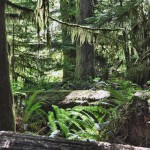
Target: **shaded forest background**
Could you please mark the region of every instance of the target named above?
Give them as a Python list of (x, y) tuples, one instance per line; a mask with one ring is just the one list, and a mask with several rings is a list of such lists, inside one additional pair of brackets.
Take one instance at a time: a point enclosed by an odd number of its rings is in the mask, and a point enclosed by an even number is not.
[[(133, 94), (138, 90), (149, 90), (150, 78), (150, 2), (146, 0), (55, 0), (51, 1), (47, 0), (4, 0), (0, 2), (0, 59), (0, 97), (2, 97), (0, 101), (0, 114), (5, 114), (1, 112), (6, 112), (6, 116), (0, 115), (0, 120), (4, 120), (0, 124), (0, 130), (14, 130), (16, 121), (18, 132), (28, 132), (48, 135), (52, 137), (59, 133), (59, 136), (71, 139), (79, 139), (83, 140), (88, 139), (94, 140), (111, 139), (106, 136), (108, 131), (107, 127), (113, 128), (109, 123), (111, 120), (118, 119), (120, 115), (119, 111), (121, 107), (131, 102)], [(79, 90), (102, 90), (109, 91), (113, 98), (108, 100), (104, 98), (104, 101), (92, 104), (84, 105), (78, 106), (74, 104), (67, 107), (59, 104), (50, 102), (43, 98), (39, 100), (38, 96), (45, 96), (49, 89), (52, 93), (51, 97), (58, 91), (58, 95), (63, 98), (64, 90), (68, 91)], [(14, 96), (15, 111), (16, 117), (13, 117), (13, 103), (12, 92)], [(53, 101), (57, 98), (53, 97)]]
[[(128, 79), (142, 86), (149, 80), (149, 11), (148, 1), (115, 1), (89, 2), (85, 5), (84, 1), (78, 2), (78, 8), (75, 1), (60, 1), (52, 2), (44, 8), (44, 4), (40, 3), (40, 1), (37, 7), (37, 2), (29, 1), (14, 1), (16, 4), (36, 10), (35, 12), (37, 16), (34, 18), (35, 13), (28, 14), (28, 11), (20, 10), (10, 7), (7, 8), (8, 14), (6, 13), (8, 22), (7, 24), (9, 55), (11, 66), (11, 72), (13, 81), (20, 82), (26, 86), (41, 83), (42, 84), (53, 81), (61, 81), (64, 79), (83, 79), (87, 77), (97, 77), (101, 79), (107, 79), (113, 77), (119, 77), (123, 79)], [(65, 22), (82, 24), (89, 27), (88, 29), (71, 25), (60, 24), (56, 21), (51, 20), (51, 16), (57, 19), (60, 19)], [(76, 44), (76, 40), (80, 39), (80, 44)], [(47, 14), (46, 9), (52, 11)], [(57, 75), (49, 74), (53, 72)], [(38, 22), (34, 24), (36, 20)]]

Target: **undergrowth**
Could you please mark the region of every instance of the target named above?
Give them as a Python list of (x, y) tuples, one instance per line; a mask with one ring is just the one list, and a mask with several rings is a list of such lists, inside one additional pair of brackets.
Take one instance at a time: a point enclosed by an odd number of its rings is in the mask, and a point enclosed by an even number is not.
[(57, 106), (53, 106), (53, 111), (49, 112), (49, 117), (48, 115), (50, 130), (50, 137), (61, 136), (61, 137), (65, 137), (69, 139), (92, 140), (98, 140), (98, 141), (102, 140), (104, 131), (112, 120), (118, 120), (116, 119), (120, 117), (120, 111), (122, 107), (126, 104), (131, 102), (132, 97), (135, 92), (140, 89), (136, 84), (132, 84), (132, 83), (128, 81), (112, 80), (113, 81), (101, 82), (101, 85), (111, 92), (111, 97), (110, 99), (105, 101), (105, 104), (109, 106), (105, 108), (102, 104), (103, 102), (96, 106), (77, 106), (72, 108), (64, 109), (60, 108)]
[(28, 128), (29, 128), (33, 131), (35, 131), (39, 130), (41, 126), (45, 124), (47, 121), (47, 113), (42, 109), (42, 105), (44, 105), (44, 101), (37, 101), (36, 98), (37, 94), (41, 92), (42, 91), (38, 91), (34, 93), (30, 98), (25, 101), (25, 107), (23, 113), (23, 123), (26, 124), (27, 124)]
[(55, 133), (58, 133), (58, 136), (65, 137), (69, 139), (73, 139), (88, 140), (86, 139), (93, 140), (99, 140), (102, 138), (99, 136), (102, 128), (106, 123), (104, 120), (105, 116), (107, 113), (107, 111), (101, 107), (99, 106), (77, 106), (73, 108), (64, 109), (60, 108), (59, 107), (54, 105), (53, 107), (54, 111), (50, 111), (48, 116), (50, 129), (50, 137), (54, 137), (56, 136)]
[(77, 83), (71, 83), (69, 82), (62, 86), (64, 89), (72, 87), (73, 85), (75, 89), (79, 89), (78, 86), (84, 87), (84, 89), (97, 90), (108, 90), (111, 94), (111, 98), (101, 101), (97, 105), (83, 106), (78, 106), (71, 108), (64, 109), (59, 107), (55, 105), (52, 106), (53, 110), (48, 113), (43, 110), (42, 106), (46, 102), (42, 101), (37, 101), (36, 98), (37, 94), (42, 91), (35, 92), (30, 98), (25, 101), (25, 106), (23, 109), (23, 123), (28, 125), (27, 131), (28, 130), (32, 132), (38, 132), (42, 127), (47, 125), (47, 120), (50, 130), (47, 134), (51, 137), (57, 137), (55, 136), (64, 137), (69, 139), (90, 140), (94, 140), (98, 141), (102, 140), (104, 131), (109, 125), (112, 120), (117, 120), (120, 116), (120, 111), (123, 106), (131, 101), (133, 95), (136, 91), (141, 89), (135, 84), (133, 84), (129, 81), (118, 80), (116, 79), (105, 81), (101, 81), (98, 79), (96, 79), (92, 81), (87, 81), (79, 84), (79, 80)]

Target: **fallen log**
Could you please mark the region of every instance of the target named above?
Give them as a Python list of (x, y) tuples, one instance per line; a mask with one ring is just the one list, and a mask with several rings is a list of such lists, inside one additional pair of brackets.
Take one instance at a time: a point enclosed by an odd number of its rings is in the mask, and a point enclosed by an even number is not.
[(30, 135), (25, 135), (17, 133), (1, 131), (0, 134), (0, 149), (17, 150), (58, 150), (148, 150), (149, 148), (140, 147), (136, 147), (128, 145), (118, 144), (113, 144), (105, 142), (92, 142), (74, 141), (61, 138), (53, 139), (49, 137), (36, 136)]
[(37, 101), (43, 101), (45, 103), (44, 110), (50, 110), (50, 106), (52, 105), (56, 105), (63, 108), (68, 108), (68, 107), (72, 108), (72, 107), (81, 105), (82, 106), (93, 105), (93, 103), (97, 103), (105, 99), (107, 99), (111, 97), (110, 92), (103, 90), (96, 90), (98, 91), (90, 90), (50, 90), (44, 91), (46, 90), (41, 90), (35, 94), (34, 99)]

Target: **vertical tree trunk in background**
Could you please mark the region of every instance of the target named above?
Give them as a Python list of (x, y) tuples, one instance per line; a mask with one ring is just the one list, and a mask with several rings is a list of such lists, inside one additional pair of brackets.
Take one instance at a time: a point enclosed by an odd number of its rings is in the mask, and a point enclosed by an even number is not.
[[(150, 33), (149, 35), (150, 24), (149, 19), (150, 21), (150, 10), (149, 12), (150, 2), (146, 0), (145, 0), (141, 6), (132, 14), (130, 19), (131, 21), (131, 25), (130, 38), (132, 49), (131, 48), (131, 53), (130, 55), (129, 48), (128, 46), (127, 53), (127, 57), (125, 57), (126, 59), (127, 77), (129, 80), (142, 86), (148, 81), (150, 80), (150, 66), (149, 68), (150, 63), (149, 59), (150, 57), (149, 53), (150, 47)], [(135, 54), (134, 51), (136, 51), (138, 55), (138, 58), (135, 58)], [(129, 35), (127, 36), (126, 34), (127, 40), (128, 40)], [(144, 5), (145, 5), (144, 8), (143, 10), (143, 6)], [(126, 43), (129, 41), (125, 41)]]
[(13, 106), (13, 98), (11, 89), (10, 85), (9, 70), (8, 55), (6, 43), (6, 33), (5, 16), (5, 2), (6, 1), (2, 0), (0, 2), (0, 130), (10, 131), (11, 130), (13, 131), (15, 127), (14, 123)]
[[(94, 77), (95, 75), (95, 71), (94, 50), (94, 46), (89, 44), (90, 43), (85, 42), (83, 45), (79, 45), (78, 41), (77, 43), (76, 54), (76, 60), (75, 77), (77, 79), (85, 79), (89, 77)], [(85, 19), (93, 16), (93, 9), (92, 0), (78, 0), (77, 3), (77, 23), (80, 24), (85, 24), (87, 23)]]
[[(64, 65), (63, 68), (63, 78), (64, 80), (68, 78), (72, 78), (74, 73), (75, 60), (76, 56), (76, 51), (75, 47), (71, 42), (71, 37), (68, 33), (67, 35), (67, 31), (66, 27), (62, 26), (62, 42), (64, 47), (63, 48)], [(75, 1), (73, 0), (66, 1), (62, 0), (60, 0), (60, 7), (61, 13), (61, 17), (64, 22), (75, 22), (75, 15), (70, 12), (71, 11), (73, 12), (74, 7), (75, 3)]]
[(11, 65), (11, 66), (12, 80), (17, 81), (16, 79), (15, 70), (15, 62), (14, 58), (15, 52), (15, 26), (13, 22), (13, 28), (12, 26), (13, 30), (13, 33), (12, 38), (13, 36), (12, 48), (12, 52)]

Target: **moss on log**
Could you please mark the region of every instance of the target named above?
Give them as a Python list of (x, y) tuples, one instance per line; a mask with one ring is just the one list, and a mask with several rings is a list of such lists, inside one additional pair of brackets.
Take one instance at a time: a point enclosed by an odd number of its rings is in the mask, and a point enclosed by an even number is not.
[(100, 90), (95, 91), (91, 90), (73, 90), (75, 91), (67, 90), (51, 90), (47, 91), (42, 91), (37, 94), (35, 98), (38, 101), (42, 101), (46, 102), (48, 106), (53, 105), (57, 105), (64, 108), (77, 106), (78, 105), (90, 105), (100, 101), (103, 99), (106, 99), (110, 97), (110, 93), (108, 91)]
[(128, 145), (117, 144), (113, 144), (104, 142), (90, 142), (74, 141), (63, 139), (62, 138), (56, 139), (52, 139), (48, 137), (35, 136), (29, 135), (24, 135), (18, 134), (11, 132), (7, 132), (1, 131), (0, 134), (0, 149), (17, 150), (34, 150), (32, 149), (39, 150), (148, 150), (148, 148), (136, 147)]

